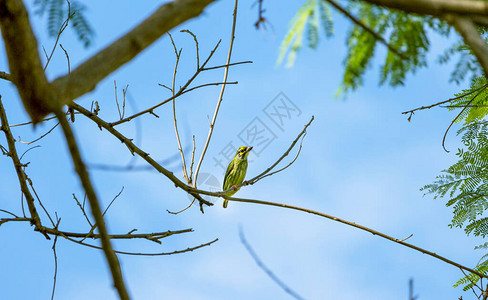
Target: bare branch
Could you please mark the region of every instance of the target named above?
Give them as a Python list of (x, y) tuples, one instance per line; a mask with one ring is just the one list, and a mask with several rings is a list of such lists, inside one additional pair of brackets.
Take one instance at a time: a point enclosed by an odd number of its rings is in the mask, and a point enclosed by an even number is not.
[[(206, 60), (202, 65), (201, 68), (196, 71), (193, 75), (179, 90), (175, 95), (149, 108), (118, 121), (110, 123), (112, 127), (129, 121), (143, 114), (150, 113), (155, 115), (153, 111), (157, 108), (182, 95), (185, 90), (193, 81), (200, 73), (213, 55), (219, 46), (221, 41), (219, 41), (214, 48), (210, 53)], [(172, 89), (162, 84), (159, 85), (162, 86), (170, 90)]]
[(176, 177), (173, 173), (166, 169), (149, 156), (150, 155), (139, 148), (129, 139), (116, 130), (111, 124), (104, 121), (96, 115), (87, 110), (83, 107), (75, 103), (70, 104), (73, 108), (86, 116), (96, 123), (100, 127), (105, 129), (117, 138), (133, 153), (137, 154), (155, 169), (164, 175), (174, 183), (178, 187), (179, 187), (198, 199), (200, 202), (208, 206), (212, 206), (213, 204), (205, 200), (195, 192), (198, 191), (187, 185)]
[(463, 108), (459, 114), (454, 118), (446, 130), (442, 141), (442, 146), (446, 152), (450, 152), (446, 149), (445, 145), (445, 141), (447, 134), (454, 123), (461, 115), (466, 109), (476, 98), (483, 90), (484, 89), (480, 89), (475, 95), (467, 104), (467, 106)]
[(56, 38), (55, 43), (51, 52), (49, 56), (48, 57), (46, 53), (47, 61), (43, 69), (45, 71), (47, 68), (53, 56), (55, 50), (59, 41), (60, 37), (64, 30), (68, 27), (70, 18), (72, 17), (71, 10), (70, 2), (68, 1), (67, 0), (68, 8), (68, 15), (64, 22), (62, 24), (59, 30)]
[[(452, 24), (463, 38), (466, 44), (470, 46), (474, 54), (477, 58), (484, 71), (486, 77), (488, 75), (488, 46), (485, 41), (481, 36), (475, 25), (468, 17), (464, 17), (451, 15), (446, 15), (446, 19)], [(488, 4), (486, 1), (485, 3), (487, 6)]]
[(68, 53), (65, 48), (64, 48), (62, 44), (60, 44), (61, 49), (63, 50), (67, 59), (68, 73), (69, 75), (71, 72), (70, 61)]
[[(29, 210), (32, 224), (35, 225), (35, 230), (39, 231), (42, 227), (41, 221), (35, 206), (35, 201), (27, 186), (26, 181), (26, 176), (22, 168), (23, 167), (18, 156), (15, 145), (15, 140), (11, 132), (5, 110), (0, 95), (0, 115), (1, 125), (0, 130), (4, 132), (8, 144), (9, 150), (8, 154), (12, 160), (16, 171), (19, 183), (21, 187), (22, 193), (25, 197)], [(48, 235), (44, 234), (47, 239), (49, 239)]]
[(314, 119), (314, 116), (312, 116), (309, 122), (305, 125), (303, 130), (301, 131), (297, 137), (291, 144), (285, 153), (273, 164), (260, 174), (254, 177), (247, 181), (244, 185), (251, 185), (255, 183), (268, 175), (266, 175), (283, 160), (290, 152), (294, 147), (300, 138), (300, 137), (305, 135), (306, 133), (306, 129), (310, 126)]
[(235, 36), (236, 21), (237, 17), (238, 0), (235, 0), (233, 15), (233, 20), (231, 34), (229, 45), (228, 55), (227, 56), (226, 67), (224, 67), (224, 73), (223, 84), (217, 102), (213, 117), (210, 126), (209, 132), (205, 143), (203, 148), (202, 153), (196, 167), (193, 180), (193, 186), (196, 187), (198, 174), (205, 155), (211, 139), (216, 120), (223, 97), (228, 76), (229, 66), (231, 58)]
[(11, 215), (16, 218), (18, 218), (18, 216), (13, 213), (3, 209), (0, 209), (0, 212), (3, 212)]
[(372, 4), (389, 8), (402, 10), (407, 12), (425, 15), (441, 16), (448, 13), (457, 14), (488, 16), (488, 2), (480, 0), (464, 1), (440, 0), (361, 0)]
[(48, 131), (44, 134), (42, 135), (38, 138), (30, 142), (26, 142), (22, 141), (21, 140), (19, 135), (19, 142), (25, 144), (29, 145), (36, 142), (40, 140), (52, 132), (59, 124), (59, 122), (57, 123)]
[(45, 75), (39, 54), (37, 41), (30, 25), (26, 8), (21, 0), (6, 0), (0, 2), (0, 26), (5, 46), (11, 74), (11, 81), (16, 85), (23, 102), (25, 108), (32, 120), (36, 123), (40, 121), (57, 106), (58, 101), (50, 87)]
[(433, 108), (433, 107), (441, 105), (464, 97), (479, 91), (487, 87), (488, 85), (488, 84), (486, 84), (472, 91), (468, 92), (456, 97), (448, 99), (448, 100), (441, 101), (431, 105), (419, 107), (411, 110), (402, 112), (402, 114), (412, 114), (416, 111)]
[(290, 288), (273, 273), (261, 260), (247, 241), (243, 232), (242, 227), (240, 227), (239, 232), (239, 234), (241, 242), (259, 267), (281, 288), (287, 293), (291, 296), (296, 299), (305, 299), (299, 295), (294, 291)]
[(13, 218), (1, 218), (0, 221), (0, 226), (5, 223), (10, 222), (22, 222), (26, 221), (31, 222), (33, 221), (32, 218), (24, 218), (17, 217)]
[(82, 205), (78, 200), (75, 194), (74, 193), (72, 194), (74, 199), (81, 210), (85, 218), (90, 226), (93, 227), (93, 225), (88, 217), (84, 208), (84, 206), (82, 206)]
[[(115, 253), (120, 254), (128, 255), (141, 256), (163, 256), (170, 255), (179, 254), (187, 252), (191, 252), (200, 248), (208, 246), (218, 241), (218, 238), (210, 242), (194, 247), (190, 247), (186, 249), (182, 250), (173, 251), (173, 252), (151, 253), (141, 253), (129, 252), (114, 250)], [(86, 246), (97, 249), (103, 249), (100, 247), (96, 246), (78, 241), (69, 237), (65, 236), (62, 236), (65, 238), (73, 242)]]
[(53, 81), (53, 85), (58, 89), (63, 99), (65, 104), (94, 89), (101, 80), (120, 67), (132, 59), (168, 31), (184, 22), (201, 14), (206, 6), (210, 4), (214, 0), (177, 0), (161, 6), (151, 15), (128, 33), (89, 59), (71, 72), (70, 76), (64, 76)]
[(5, 72), (0, 72), (0, 79), (3, 79), (8, 81), (12, 81), (11, 76), (11, 75)]
[[(199, 44), (197, 38), (195, 34), (189, 30), (188, 30), (184, 29), (186, 30), (182, 30), (179, 32), (185, 32), (191, 35), (194, 39), (196, 47), (196, 54), (197, 70), (200, 69), (199, 56)], [(174, 91), (174, 88), (173, 89)]]
[[(182, 50), (178, 51), (174, 41), (170, 33), (168, 32), (170, 38), (173, 46), (176, 58), (175, 64), (172, 81), (172, 85), (171, 90), (173, 98), (172, 103), (173, 121), (175, 132), (179, 153), (180, 153), (182, 162), (182, 170), (185, 181), (190, 185), (190, 180), (188, 176), (184, 154), (182, 148), (179, 134), (178, 130), (176, 114), (175, 99), (175, 92), (176, 76), (179, 62), (181, 55)], [(198, 42), (197, 45), (197, 54), (198, 52)], [(198, 65), (197, 70), (200, 69)], [(194, 40), (196, 41), (196, 36)], [(198, 62), (198, 55), (197, 60)], [(199, 65), (199, 63), (196, 64)]]
[[(56, 286), (57, 277), (57, 273), (58, 267), (57, 260), (56, 245), (58, 236), (57, 235), (54, 239), (53, 245), (52, 247), (54, 259), (54, 265), (55, 267), (53, 279), (53, 287), (52, 291), (51, 300), (53, 300)], [(56, 224), (55, 229), (57, 229), (61, 220), (62, 219), (57, 219), (57, 223)]]
[(129, 295), (126, 288), (117, 256), (113, 251), (106, 226), (103, 217), (98, 199), (81, 156), (73, 133), (64, 113), (60, 109), (54, 112), (59, 121), (63, 130), (65, 137), (73, 162), (76, 171), (84, 189), (87, 195), (88, 200), (90, 204), (91, 211), (99, 230), (101, 237), (101, 242), (104, 253), (111, 272), (115, 288), (116, 288), (120, 298), (124, 300), (130, 299)]
[(362, 225), (342, 219), (336, 217), (331, 215), (308, 209), (291, 205), (266, 201), (250, 199), (236, 198), (229, 197), (224, 195), (223, 198), (237, 202), (241, 202), (258, 204), (278, 207), (300, 211), (312, 214), (335, 221), (373, 234), (415, 250), (440, 260), (456, 267), (475, 274), (481, 278), (488, 278), (488, 276), (468, 267), (462, 265), (437, 254), (414, 245), (408, 243)]
[(244, 64), (253, 63), (252, 61), (244, 61), (240, 62), (233, 63), (222, 65), (211, 67), (201, 69), (204, 71), (216, 69), (221, 68), (228, 67), (236, 65)]

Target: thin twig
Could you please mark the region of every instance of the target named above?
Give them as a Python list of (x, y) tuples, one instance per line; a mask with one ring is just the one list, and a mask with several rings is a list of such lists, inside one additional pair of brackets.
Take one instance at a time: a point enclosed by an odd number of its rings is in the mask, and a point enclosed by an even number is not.
[[(163, 256), (170, 255), (179, 254), (187, 252), (191, 252), (200, 248), (204, 247), (209, 246), (219, 240), (217, 237), (216, 239), (210, 242), (193, 247), (189, 247), (189, 248), (183, 250), (179, 250), (171, 252), (153, 253), (141, 253), (129, 252), (114, 250), (115, 253), (120, 254), (126, 255), (141, 256)], [(100, 247), (96, 246), (78, 241), (69, 237), (60, 235), (63, 237), (73, 242), (96, 249), (103, 249)]]
[[(190, 185), (190, 180), (188, 174), (186, 166), (186, 162), (182, 148), (179, 134), (178, 130), (176, 114), (175, 101), (175, 97), (172, 101), (173, 122), (177, 143), (178, 147), (178, 151), (180, 152), (182, 164), (182, 170), (185, 181)], [(171, 90), (173, 98), (175, 95), (176, 76), (179, 62), (181, 55), (182, 50), (178, 51), (174, 41), (171, 34), (168, 32), (170, 38), (173, 46), (176, 58), (175, 64), (172, 81), (172, 86)], [(197, 53), (198, 51), (198, 45), (197, 47)], [(195, 39), (196, 41), (196, 36)]]
[[(11, 129), (13, 127), (23, 126), (33, 124), (33, 123), (31, 120), (30, 122), (26, 122), (17, 124), (10, 125)], [(54, 115), (53, 117), (49, 117), (45, 118), (44, 119), (39, 121), (39, 123), (41, 123), (49, 120), (56, 119), (56, 118)]]
[[(190, 170), (190, 177), (189, 175), (190, 180), (192, 180), (193, 176), (193, 169), (195, 153), (196, 149), (195, 140), (195, 135), (193, 135), (193, 147), (191, 159)], [(190, 183), (191, 184), (193, 182), (190, 182)]]
[[(467, 106), (466, 107), (462, 109), (460, 113), (454, 118), (446, 130), (443, 137), (442, 144), (443, 149), (447, 152), (451, 152), (445, 148), (445, 141), (447, 134), (449, 131), (449, 130), (454, 123), (462, 114), (465, 110), (466, 110)], [(467, 104), (468, 105), (470, 105), (477, 97), (483, 90), (484, 89), (480, 89), (475, 95)]]
[[(202, 163), (209, 145), (212, 135), (216, 120), (223, 97), (228, 76), (229, 66), (224, 67), (224, 72), (223, 85), (221, 86), (221, 90), (219, 95), (214, 113), (210, 126), (207, 138), (203, 148), (202, 153), (198, 162), (196, 168), (194, 175), (193, 182), (194, 187), (196, 187), (198, 174)], [(226, 65), (230, 64), (231, 57), (235, 36), (236, 21), (237, 17), (238, 0), (235, 0), (233, 15), (233, 21), (232, 25), (231, 36), (229, 44), (229, 48), (227, 58)]]
[(12, 160), (15, 168), (19, 183), (21, 187), (22, 195), (24, 195), (27, 203), (30, 214), (32, 224), (35, 225), (35, 230), (39, 231), (44, 234), (47, 239), (50, 239), (48, 235), (40, 231), (42, 227), (42, 223), (35, 206), (35, 201), (26, 183), (26, 175), (23, 170), (23, 164), (21, 163), (16, 150), (15, 144), (15, 140), (12, 135), (5, 110), (0, 95), (0, 117), (1, 123), (0, 130), (4, 132), (8, 145), (9, 150), (8, 155)]
[(125, 114), (126, 99), (126, 95), (128, 88), (129, 85), (127, 84), (125, 88), (125, 89), (122, 90), (123, 94), (123, 98), (122, 113), (122, 118), (124, 118)]
[[(299, 156), (301, 152), (302, 146), (303, 141), (306, 135), (306, 130), (300, 142), (299, 148), (296, 155), (291, 162), (284, 167), (280, 169), (262, 176), (258, 179), (260, 180), (266, 177), (271, 176), (284, 170), (291, 166), (297, 159)], [(254, 182), (256, 182), (255, 180)]]
[(74, 193), (72, 194), (74, 199), (81, 210), (85, 218), (90, 226), (93, 227), (93, 225), (88, 217), (84, 208), (84, 206), (82, 206), (82, 205), (78, 200), (75, 194)]
[(190, 204), (188, 205), (184, 208), (178, 211), (174, 212), (167, 209), (166, 211), (171, 214), (176, 215), (181, 213), (185, 211), (191, 207), (194, 203), (196, 199), (197, 198), (193, 198)]
[(70, 18), (75, 14), (71, 14), (70, 6), (70, 2), (67, 0), (66, 1), (68, 5), (68, 15), (66, 19), (62, 24), (58, 32), (55, 43), (52, 50), (50, 54), (47, 58), (47, 61), (43, 69), (45, 71), (49, 64), (56, 48), (59, 41), (60, 37), (64, 30), (68, 27)]
[(72, 103), (71, 105), (73, 108), (92, 120), (100, 127), (105, 129), (121, 141), (132, 153), (136, 154), (146, 161), (150, 165), (156, 170), (164, 175), (174, 183), (178, 187), (179, 187), (198, 199), (200, 202), (208, 206), (212, 206), (213, 204), (205, 200), (198, 194), (197, 190), (192, 187), (187, 185), (176, 177), (174, 174), (162, 166), (152, 158), (151, 158), (149, 154), (145, 152), (135, 145), (131, 140), (127, 138), (114, 128), (111, 124), (104, 121), (96, 115), (92, 113), (76, 103)]
[(122, 115), (118, 101), (117, 93), (117, 89), (116, 80), (114, 80), (114, 86), (115, 100), (118, 111), (119, 116), (119, 120), (123, 119), (122, 118)]
[[(312, 116), (309, 122), (305, 125), (303, 129), (298, 135), (295, 139), (290, 145), (288, 149), (273, 164), (269, 167), (266, 170), (240, 185), (241, 186), (237, 186), (238, 188), (245, 185), (251, 185), (257, 182), (267, 176), (266, 174), (267, 174), (274, 168), (289, 154), (301, 137), (305, 135), (306, 133), (307, 128), (310, 126), (314, 119), (314, 116)], [(295, 161), (296, 157), (292, 162)]]
[(3, 212), (11, 215), (16, 218), (20, 218), (18, 216), (13, 213), (3, 209), (0, 209), (0, 212)]
[(391, 45), (381, 36), (363, 23), (357, 18), (344, 8), (334, 1), (332, 0), (325, 0), (329, 3), (335, 8), (348, 18), (354, 23), (363, 29), (370, 34), (381, 43), (385, 45), (388, 49), (397, 55), (404, 60), (410, 60), (408, 56), (406, 54), (395, 48)]
[[(115, 196), (106, 208), (102, 214), (102, 217), (105, 216), (106, 213), (116, 199), (120, 196), (123, 191), (124, 187), (122, 187), (121, 191)], [(86, 237), (84, 237), (81, 241), (85, 240), (86, 238), (94, 232), (97, 227), (97, 225), (96, 223), (92, 225), (90, 230)]]
[(406, 240), (407, 240), (413, 236), (413, 234), (410, 234), (409, 236), (401, 240), (402, 242)]
[(114, 202), (122, 193), (124, 189), (124, 186), (122, 186), (121, 190), (112, 200), (106, 208), (102, 214), (104, 217), (106, 213), (111, 206)]
[(210, 53), (206, 60), (202, 65), (200, 69), (197, 70), (193, 75), (179, 90), (175, 95), (149, 108), (134, 114), (121, 120), (116, 121), (111, 123), (110, 122), (111, 126), (115, 126), (129, 121), (141, 115), (148, 113), (154, 114), (153, 110), (157, 108), (182, 95), (185, 90), (202, 71), (211, 58), (214, 54), (220, 44), (220, 39), (219, 41)]
[[(297, 154), (293, 160), (286, 166), (274, 172), (268, 173), (277, 166), (291, 151), (302, 136), (306, 135), (306, 129), (310, 126), (314, 119), (314, 116), (312, 116), (309, 122), (305, 125), (303, 130), (302, 130), (291, 144), (287, 150), (269, 167), (261, 173), (250, 179), (245, 181), (239, 185), (236, 186), (237, 190), (244, 186), (252, 185), (266, 177), (277, 173), (287, 168), (296, 161), (300, 152), (301, 146), (300, 142), (300, 147)], [(216, 193), (221, 197), (222, 197), (232, 190), (234, 190), (234, 186), (231, 189)]]
[(464, 275), (471, 283), (472, 284), (471, 289), (474, 294), (478, 299), (480, 298), (476, 293), (476, 292), (473, 287), (474, 286), (476, 286), (483, 294), (483, 292), (482, 288), (478, 286), (475, 282), (473, 282), (469, 276), (465, 273), (463, 269), (460, 269)]
[(204, 71), (216, 69), (221, 68), (228, 67), (236, 65), (251, 63), (253, 63), (253, 61), (244, 61), (240, 62), (233, 63), (222, 65), (211, 67), (201, 69)]
[(24, 173), (26, 177), (26, 179), (30, 186), (33, 192), (41, 207), (44, 211), (45, 213), (48, 217), (52, 225), (55, 226), (55, 224), (49, 213), (42, 203), (34, 187), (31, 179), (25, 174), (25, 170)]
[(216, 86), (221, 85), (223, 86), (229, 84), (238, 84), (238, 81), (235, 81), (231, 82), (221, 82), (209, 83), (196, 86), (182, 92), (182, 94), (184, 94), (194, 90), (197, 89), (208, 86)]
[(34, 146), (30, 148), (25, 151), (24, 152), (20, 157), (19, 160), (22, 161), (22, 159), (24, 156), (26, 154), (30, 151), (34, 149), (42, 147), (39, 145), (35, 146)]
[[(197, 38), (195, 34), (189, 30), (185, 29), (186, 30), (182, 30), (179, 32), (185, 32), (191, 35), (194, 39), (196, 47), (196, 52), (197, 70), (200, 69), (199, 56), (199, 44)], [(174, 91), (174, 86), (173, 89)], [(169, 32), (168, 33), (169, 35)]]
[(48, 131), (44, 134), (38, 138), (32, 141), (28, 142), (21, 141), (20, 136), (19, 138), (19, 142), (24, 144), (29, 145), (36, 142), (40, 140), (52, 132), (59, 124), (59, 122), (57, 123)]
[[(55, 267), (53, 281), (53, 287), (52, 291), (51, 300), (55, 299), (54, 298), (55, 291), (57, 278), (58, 265), (57, 263), (56, 244), (58, 236), (57, 235), (54, 239), (53, 245), (52, 247), (54, 258), (54, 265)], [(60, 217), (57, 221), (55, 228), (56, 229), (57, 229), (61, 220)]]
[(244, 234), (242, 227), (240, 227), (239, 230), (239, 234), (241, 242), (254, 260), (258, 266), (260, 268), (281, 288), (288, 294), (294, 298), (299, 300), (304, 298), (302, 297), (294, 291), (289, 287), (282, 281), (263, 263), (259, 257), (255, 252), (251, 246), (247, 241)]
[(416, 111), (420, 110), (429, 109), (439, 105), (459, 99), (479, 91), (487, 87), (488, 85), (488, 84), (486, 84), (476, 89), (456, 97), (433, 104), (432, 105), (419, 107), (411, 110), (402, 112), (402, 114), (408, 114), (408, 113), (412, 114)]
[(60, 46), (62, 50), (63, 50), (67, 59), (68, 70), (68, 74), (72, 73), (71, 72), (70, 63), (70, 61), (68, 53), (62, 45), (61, 43)]

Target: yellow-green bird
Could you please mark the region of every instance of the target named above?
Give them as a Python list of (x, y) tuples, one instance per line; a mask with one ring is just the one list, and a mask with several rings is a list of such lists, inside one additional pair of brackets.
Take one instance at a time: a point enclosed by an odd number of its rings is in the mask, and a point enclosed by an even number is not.
[[(241, 184), (244, 180), (246, 173), (248, 164), (247, 157), (249, 153), (253, 147), (242, 146), (238, 149), (234, 158), (229, 164), (224, 178), (223, 187), (223, 192), (232, 188), (233, 190), (226, 193), (227, 196), (231, 196), (236, 193), (238, 189), (237, 186)], [(224, 198), (223, 207), (226, 208), (228, 204), (228, 200)]]

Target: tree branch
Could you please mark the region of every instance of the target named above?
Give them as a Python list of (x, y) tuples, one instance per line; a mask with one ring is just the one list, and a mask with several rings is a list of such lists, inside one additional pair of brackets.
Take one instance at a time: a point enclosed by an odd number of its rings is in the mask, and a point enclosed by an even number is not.
[(93, 90), (99, 82), (111, 73), (132, 59), (168, 31), (184, 22), (201, 14), (206, 6), (215, 0), (177, 0), (161, 6), (150, 16), (128, 33), (95, 55), (79, 66), (68, 75), (66, 75), (53, 81), (53, 86), (58, 89), (63, 99), (63, 103), (66, 104), (84, 94)]
[[(8, 145), (9, 151), (7, 154), (12, 160), (16, 171), (21, 190), (26, 199), (30, 214), (31, 218), (30, 219), (32, 224), (35, 225), (35, 230), (40, 231), (42, 227), (41, 221), (35, 206), (35, 202), (34, 198), (30, 192), (26, 183), (27, 177), (22, 168), (23, 166), (19, 159), (15, 145), (15, 139), (14, 139), (10, 129), (6, 113), (0, 96), (0, 117), (1, 123), (0, 130), (4, 132)], [(49, 235), (48, 237), (45, 233), (44, 235), (49, 239)]]
[(117, 289), (120, 299), (125, 300), (131, 299), (130, 298), (123, 279), (122, 273), (118, 259), (112, 248), (108, 233), (97, 196), (93, 187), (85, 165), (82, 159), (73, 133), (71, 129), (70, 125), (61, 109), (57, 109), (55, 114), (59, 121), (64, 133), (67, 145), (69, 149), (76, 172), (77, 172), (82, 185), (87, 195), (88, 200), (90, 204), (91, 211), (101, 236), (101, 242), (104, 253), (111, 272), (115, 288)]
[(351, 14), (348, 10), (341, 6), (336, 2), (332, 0), (326, 0), (327, 2), (348, 18), (354, 23), (370, 34), (381, 43), (384, 45), (391, 51), (397, 55), (404, 60), (410, 60), (408, 56), (406, 54), (395, 48), (391, 45), (380, 35), (367, 26), (357, 18)]
[[(474, 23), (467, 17), (458, 16), (450, 15), (446, 15), (446, 20), (451, 23), (463, 38), (466, 44), (470, 46), (474, 54), (477, 58), (484, 71), (486, 77), (488, 75), (488, 46), (485, 41), (481, 36)], [(488, 2), (486, 2), (488, 6)]]
[(105, 129), (125, 144), (131, 153), (135, 153), (143, 159), (156, 170), (164, 175), (173, 182), (175, 186), (179, 187), (189, 193), (196, 198), (202, 203), (209, 206), (213, 205), (212, 203), (205, 200), (202, 197), (195, 193), (197, 190), (187, 185), (176, 177), (173, 173), (168, 170), (155, 161), (150, 155), (139, 148), (129, 139), (125, 137), (112, 126), (97, 116), (76, 103), (72, 103), (71, 105), (73, 108), (92, 120), (100, 127)]
[[(21, 0), (5, 0), (0, 2), (0, 27), (6, 50), (11, 75), (10, 78), (17, 88), (25, 108), (32, 120), (36, 123), (40, 121), (58, 105), (44, 72), (38, 50), (38, 44), (31, 27), (26, 9)], [(7, 79), (8, 75), (1, 78)]]
[(488, 276), (468, 267), (462, 265), (437, 254), (414, 245), (408, 243), (367, 227), (359, 224), (335, 217), (335, 216), (330, 215), (316, 211), (300, 207), (285, 204), (266, 201), (250, 199), (236, 198), (229, 197), (224, 195), (224, 198), (232, 201), (259, 204), (273, 206), (300, 211), (312, 214), (351, 226), (378, 236), (402, 245), (428, 255), (449, 264), (477, 275), (481, 278), (488, 278)]
[(389, 8), (402, 10), (407, 12), (425, 15), (442, 16), (448, 13), (470, 15), (477, 15), (488, 16), (488, 2), (480, 0), (464, 1), (440, 0), (361, 0), (372, 4)]
[(193, 186), (196, 187), (197, 185), (197, 180), (200, 168), (209, 145), (212, 135), (216, 120), (223, 97), (227, 81), (228, 75), (229, 66), (231, 58), (235, 36), (236, 20), (237, 16), (238, 0), (235, 0), (233, 15), (233, 21), (232, 25), (231, 36), (229, 44), (229, 48), (227, 58), (226, 65), (224, 68), (224, 75), (223, 82), (214, 113), (210, 126), (206, 142), (203, 148), (202, 153), (198, 162), (195, 170), (193, 182)]

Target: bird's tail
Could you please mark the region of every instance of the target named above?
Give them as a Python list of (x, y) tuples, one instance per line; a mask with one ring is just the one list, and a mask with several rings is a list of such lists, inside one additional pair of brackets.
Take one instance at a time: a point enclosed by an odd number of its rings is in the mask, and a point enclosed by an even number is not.
[(227, 208), (228, 202), (228, 200), (226, 199), (224, 199), (223, 204), (223, 208)]

